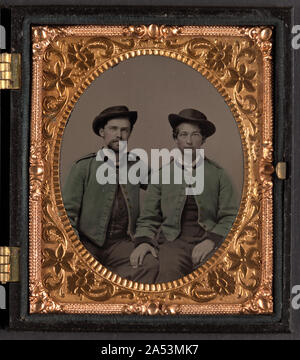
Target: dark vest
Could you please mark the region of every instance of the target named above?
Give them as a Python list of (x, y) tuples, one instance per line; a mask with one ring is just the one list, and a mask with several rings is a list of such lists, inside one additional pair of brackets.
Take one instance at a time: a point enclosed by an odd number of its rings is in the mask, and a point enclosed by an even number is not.
[(128, 211), (125, 199), (120, 185), (118, 185), (113, 205), (111, 214), (110, 219), (107, 230), (107, 236), (105, 245), (109, 245), (111, 239), (112, 240), (120, 239), (127, 237), (128, 223)]
[(200, 238), (205, 232), (205, 230), (199, 225), (198, 220), (198, 207), (196, 203), (195, 199), (193, 195), (188, 195), (186, 201), (182, 214), (181, 219), (181, 230), (180, 237), (183, 238), (196, 238), (194, 237)]
[[(194, 195), (188, 195), (182, 212), (181, 219), (181, 230), (180, 235), (177, 237), (189, 243), (198, 243), (205, 239), (206, 235), (206, 231), (201, 226), (198, 222), (198, 207), (196, 203)], [(160, 233), (158, 242), (161, 243), (167, 241), (162, 231)]]

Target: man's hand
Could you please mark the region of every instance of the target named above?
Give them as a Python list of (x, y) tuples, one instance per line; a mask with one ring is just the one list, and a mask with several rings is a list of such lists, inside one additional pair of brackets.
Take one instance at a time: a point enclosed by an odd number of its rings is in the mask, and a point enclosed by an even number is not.
[(157, 255), (155, 250), (154, 247), (147, 243), (142, 243), (134, 249), (130, 256), (130, 264), (135, 268), (141, 265), (142, 265), (145, 255), (149, 252), (151, 252), (154, 257), (157, 258)]
[(202, 261), (203, 261), (206, 256), (213, 250), (215, 245), (213, 241), (211, 240), (207, 239), (198, 244), (193, 248), (192, 254), (192, 258), (193, 266), (199, 265), (198, 264)]

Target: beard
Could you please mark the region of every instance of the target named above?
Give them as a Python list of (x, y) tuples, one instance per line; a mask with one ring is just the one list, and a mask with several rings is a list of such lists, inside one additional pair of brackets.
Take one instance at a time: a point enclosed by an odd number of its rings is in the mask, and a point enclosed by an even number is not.
[(115, 140), (111, 140), (108, 144), (107, 147), (115, 152), (119, 152), (119, 141), (121, 140), (117, 139), (113, 139)]

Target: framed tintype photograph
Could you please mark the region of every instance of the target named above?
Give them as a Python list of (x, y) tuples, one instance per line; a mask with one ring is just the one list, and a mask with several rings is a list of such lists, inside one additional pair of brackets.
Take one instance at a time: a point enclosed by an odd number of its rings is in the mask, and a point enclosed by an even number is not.
[[(146, 14), (142, 8), (127, 9), (90, 7), (83, 17), (76, 9), (65, 9), (72, 17), (53, 9), (35, 9), (31, 15), (25, 7), (11, 13), (15, 26), (22, 15), (22, 98), (13, 89), (12, 105), (15, 109), (10, 129), (15, 146), (11, 158), (10, 189), (18, 189), (18, 195), (11, 193), (10, 206), (16, 211), (11, 236), (16, 235), (10, 246), (20, 247), (20, 266), (19, 281), (10, 285), (12, 298), (18, 292), (21, 304), (12, 301), (12, 323), (17, 327), (48, 329), (77, 327), (81, 330), (115, 330), (116, 326), (126, 331), (215, 331), (219, 329), (233, 331), (288, 331), (288, 272), (289, 243), (290, 183), (288, 177), (290, 122), (288, 101), (290, 94), (288, 89), (290, 54), (284, 40), (290, 21), (289, 10), (282, 8), (261, 11), (199, 8), (153, 8)], [(14, 49), (21, 40), (11, 33)], [(17, 168), (12, 159), (21, 159)]]
[[(272, 180), (272, 93), (271, 28), (207, 27), (174, 27), (152, 24), (148, 26), (115, 27), (93, 26), (56, 28), (33, 27), (33, 80), (31, 110), (30, 185), (30, 306), (31, 312), (104, 313), (187, 314), (272, 312)], [(177, 159), (162, 165), (158, 172), (170, 169), (169, 179), (161, 179), (157, 183), (143, 179), (141, 160), (126, 164), (128, 179), (121, 178), (121, 141), (127, 142), (132, 132), (139, 149), (150, 148), (152, 164), (154, 149), (166, 150), (172, 137), (179, 150), (200, 148), (205, 139), (208, 145), (211, 137), (220, 130), (220, 135), (211, 146), (215, 162), (204, 156), (204, 189), (191, 195), (182, 192), (187, 183), (177, 184), (173, 174)], [(71, 153), (75, 161), (67, 179), (63, 180), (67, 153)], [(104, 181), (105, 172), (119, 167), (119, 173), (115, 182)], [(84, 106), (84, 95), (87, 110), (82, 110), (77, 122), (77, 135), (72, 128), (77, 111)], [(108, 159), (105, 164), (105, 149), (117, 154), (119, 159)], [(146, 187), (143, 204), (138, 200), (142, 185)], [(233, 180), (239, 183), (239, 196), (234, 195)], [(207, 117), (202, 111), (208, 112), (219, 107), (218, 112)], [(100, 150), (91, 146), (94, 139), (89, 134), (93, 135)], [(195, 169), (203, 163), (193, 158)], [(220, 161), (226, 164), (228, 177)]]

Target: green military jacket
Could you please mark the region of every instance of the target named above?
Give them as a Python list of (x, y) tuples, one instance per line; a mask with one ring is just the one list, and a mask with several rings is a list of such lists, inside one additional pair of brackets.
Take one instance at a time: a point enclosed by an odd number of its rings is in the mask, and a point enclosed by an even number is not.
[[(161, 179), (159, 184), (149, 184), (145, 198), (143, 209), (140, 216), (137, 221), (137, 225), (135, 237), (138, 243), (140, 238), (146, 237), (154, 240), (159, 229), (162, 231), (166, 239), (170, 241), (174, 240), (180, 235), (181, 229), (181, 217), (187, 197), (186, 192), (187, 183), (178, 184), (162, 184)], [(237, 204), (236, 197), (230, 180), (223, 169), (209, 159), (205, 158), (204, 163), (204, 189), (202, 193), (198, 195), (194, 195), (198, 208), (198, 223), (207, 231), (212, 232), (225, 237), (229, 231), (236, 217), (238, 209)], [(170, 166), (171, 180), (174, 179), (174, 166)], [(160, 179), (162, 170), (160, 168)]]
[[(82, 235), (98, 246), (102, 246), (104, 243), (118, 184), (99, 184), (96, 178), (97, 169), (105, 162), (96, 160), (96, 153), (85, 156), (74, 163), (64, 185), (62, 193), (64, 205), (68, 215), (71, 225), (79, 237)], [(128, 233), (131, 237), (135, 231), (136, 221), (139, 214), (139, 195), (141, 184), (133, 185), (131, 183), (120, 185), (127, 205), (129, 222), (128, 227)], [(136, 162), (128, 161), (128, 170)]]

